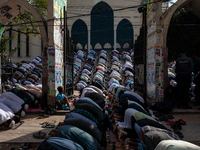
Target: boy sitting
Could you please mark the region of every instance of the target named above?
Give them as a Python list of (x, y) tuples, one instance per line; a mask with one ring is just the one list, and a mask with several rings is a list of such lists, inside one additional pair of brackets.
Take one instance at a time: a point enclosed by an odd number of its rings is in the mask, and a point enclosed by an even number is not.
[[(56, 105), (60, 108), (58, 109), (62, 109), (69, 110), (70, 108), (70, 106), (68, 100), (63, 93), (64, 93), (64, 91), (63, 87), (59, 86), (57, 89), (59, 93), (57, 94), (56, 99)], [(68, 106), (65, 106), (66, 103)]]

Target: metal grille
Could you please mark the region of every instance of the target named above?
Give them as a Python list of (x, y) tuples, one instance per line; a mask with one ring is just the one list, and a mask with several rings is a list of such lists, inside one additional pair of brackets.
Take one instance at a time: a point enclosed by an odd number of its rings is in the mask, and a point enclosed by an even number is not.
[(146, 102), (146, 34), (146, 30), (147, 32), (145, 23), (144, 21), (142, 28), (140, 30), (140, 34), (135, 42), (134, 49), (134, 82), (134, 88), (135, 92), (136, 92), (143, 96), (143, 97)]

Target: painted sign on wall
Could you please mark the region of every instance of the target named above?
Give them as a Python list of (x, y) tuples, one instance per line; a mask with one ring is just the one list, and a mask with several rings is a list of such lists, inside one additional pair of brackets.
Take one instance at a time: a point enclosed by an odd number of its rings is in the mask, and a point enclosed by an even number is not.
[(49, 63), (48, 67), (49, 73), (49, 79), (48, 77), (49, 81), (49, 95), (50, 97), (54, 97), (55, 95), (55, 48), (53, 47), (49, 47), (48, 50), (48, 65)]

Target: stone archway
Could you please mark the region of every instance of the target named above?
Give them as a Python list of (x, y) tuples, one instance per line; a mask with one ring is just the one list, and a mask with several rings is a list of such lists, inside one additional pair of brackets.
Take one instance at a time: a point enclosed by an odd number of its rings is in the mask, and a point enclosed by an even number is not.
[(88, 41), (88, 31), (86, 23), (82, 20), (80, 19), (79, 19), (75, 22), (74, 23), (71, 30), (71, 38), (73, 41), (74, 45), (77, 45), (79, 43), (82, 45), (86, 45)]
[[(42, 88), (43, 93), (47, 93), (48, 91), (48, 80), (47, 75), (48, 77), (47, 62), (47, 51), (48, 43), (47, 30), (46, 21), (40, 13), (30, 4), (25, 0), (1, 0), (0, 3), (0, 23), (4, 25), (6, 25), (15, 17), (19, 14), (19, 9), (20, 7), (20, 12), (27, 11), (33, 14), (39, 27), (43, 44), (42, 58), (43, 56), (42, 63), (43, 67), (42, 72), (42, 84), (43, 84)], [(0, 38), (1, 40), (1, 35)]]
[(165, 49), (164, 58), (164, 87), (166, 90), (168, 83), (168, 65), (168, 57), (167, 40), (167, 36), (170, 22), (172, 17), (175, 12), (176, 11), (182, 8), (188, 9), (194, 13), (198, 18), (200, 18), (200, 14), (199, 10), (200, 6), (200, 1), (198, 0), (179, 0), (174, 4), (160, 17), (163, 29), (163, 48)]
[(98, 3), (92, 8), (91, 13), (91, 44), (94, 48), (95, 46), (95, 44), (98, 43), (103, 46), (104, 45), (107, 43), (110, 43), (111, 45), (111, 47), (114, 43), (114, 38), (113, 40), (114, 34), (114, 13), (111, 7), (106, 2), (102, 1), (101, 1)]
[(166, 47), (167, 41), (167, 35), (169, 27), (170, 22), (173, 15), (175, 11), (177, 11), (179, 9), (183, 8), (192, 10), (192, 11), (196, 16), (200, 18), (200, 14), (199, 10), (200, 6), (200, 1), (198, 0), (179, 0), (174, 4), (163, 14), (161, 18), (162, 20), (162, 24), (164, 28), (163, 29), (163, 46)]
[(134, 33), (134, 32), (132, 24), (129, 20), (125, 19), (121, 20), (117, 27), (117, 44), (118, 42), (121, 46), (122, 48), (124, 44), (125, 46), (125, 43), (128, 43), (131, 48), (133, 47), (134, 35), (133, 37)]

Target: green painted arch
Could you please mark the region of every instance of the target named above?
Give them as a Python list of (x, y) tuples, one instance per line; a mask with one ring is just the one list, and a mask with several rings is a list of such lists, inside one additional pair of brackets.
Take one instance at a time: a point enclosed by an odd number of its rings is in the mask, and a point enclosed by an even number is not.
[(85, 46), (88, 42), (88, 31), (86, 23), (83, 20), (79, 19), (75, 21), (72, 27), (71, 32), (71, 38), (73, 41), (73, 43), (75, 46), (76, 49), (76, 46), (79, 42), (83, 47), (84, 49), (84, 44)]
[(134, 35), (133, 37), (134, 33), (134, 32), (132, 24), (129, 20), (125, 19), (124, 19), (122, 20), (121, 20), (117, 27), (117, 43), (119, 43), (122, 48), (126, 42), (127, 43), (130, 45), (130, 49), (131, 48), (133, 47)]
[(91, 12), (91, 44), (93, 47), (98, 43), (103, 47), (106, 43), (110, 43), (113, 47), (114, 41), (114, 16), (112, 8), (106, 3), (102, 1), (98, 3), (93, 7), (93, 8)]

